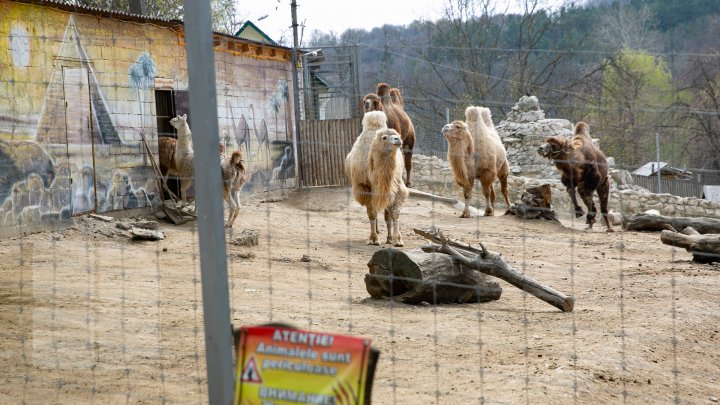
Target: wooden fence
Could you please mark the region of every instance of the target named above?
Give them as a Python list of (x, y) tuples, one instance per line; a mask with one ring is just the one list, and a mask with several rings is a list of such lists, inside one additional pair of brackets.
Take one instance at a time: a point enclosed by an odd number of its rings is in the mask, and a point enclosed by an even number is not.
[[(661, 192), (683, 197), (701, 197), (702, 193), (703, 184), (692, 180), (681, 180), (666, 178), (661, 178), (660, 180)], [(636, 185), (643, 187), (654, 193), (658, 193), (658, 180), (656, 176), (647, 177), (649, 176), (631, 175)]]
[(362, 118), (353, 118), (349, 119), (315, 120), (302, 120), (300, 128), (300, 165), (302, 172), (301, 185), (305, 187), (314, 186), (329, 186), (346, 185), (349, 181), (346, 177), (344, 169), (344, 159), (351, 149), (356, 137), (361, 133), (362, 123)]

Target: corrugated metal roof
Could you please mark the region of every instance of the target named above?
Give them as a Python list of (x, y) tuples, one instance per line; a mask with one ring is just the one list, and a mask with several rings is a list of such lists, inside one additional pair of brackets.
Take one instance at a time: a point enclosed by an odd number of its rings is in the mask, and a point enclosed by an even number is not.
[(720, 185), (704, 185), (703, 188), (702, 198), (708, 200), (714, 201), (716, 202), (720, 202)]
[[(644, 176), (650, 176), (657, 173), (658, 167), (658, 162), (649, 162), (632, 172), (632, 174)], [(665, 162), (659, 162), (659, 167), (662, 168), (669, 164)]]
[[(32, 4), (71, 12), (88, 14), (108, 18), (113, 18), (125, 21), (131, 21), (141, 23), (150, 23), (162, 26), (171, 27), (184, 26), (183, 20), (174, 19), (166, 19), (129, 13), (125, 11), (111, 10), (88, 6), (71, 4), (63, 0), (7, 0), (21, 3)], [(257, 41), (246, 39), (223, 33), (215, 32), (214, 35), (219, 35), (248, 43), (283, 49), (287, 50), (291, 50), (291, 48), (276, 44), (269, 44)]]

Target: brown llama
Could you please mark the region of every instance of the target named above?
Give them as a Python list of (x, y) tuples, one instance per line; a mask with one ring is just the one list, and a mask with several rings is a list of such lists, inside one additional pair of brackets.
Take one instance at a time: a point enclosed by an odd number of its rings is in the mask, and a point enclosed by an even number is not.
[(228, 220), (224, 226), (231, 229), (240, 211), (240, 191), (247, 178), (244, 156), (241, 149), (234, 151), (231, 156), (224, 155), (224, 146), (221, 145), (221, 163), (224, 198), (228, 205), (229, 209)]

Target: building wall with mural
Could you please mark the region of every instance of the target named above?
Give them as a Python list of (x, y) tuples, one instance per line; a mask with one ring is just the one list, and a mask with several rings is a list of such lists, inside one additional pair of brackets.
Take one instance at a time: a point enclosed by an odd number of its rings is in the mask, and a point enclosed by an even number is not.
[[(0, 0), (0, 107), (0, 228), (57, 222), (87, 212), (104, 212), (145, 207), (160, 198), (150, 160), (142, 140), (144, 135), (157, 160), (158, 136), (171, 135), (168, 122), (172, 115), (187, 112), (187, 74), (183, 28), (179, 22), (159, 20), (146, 21), (136, 17), (68, 6), (30, 4), (20, 1)], [(216, 34), (214, 38), (220, 139), (228, 151), (243, 147), (251, 174), (243, 192), (253, 193), (294, 185), (295, 169), (292, 136), (293, 107), (288, 85), (291, 81), (290, 51), (286, 48), (260, 44)]]

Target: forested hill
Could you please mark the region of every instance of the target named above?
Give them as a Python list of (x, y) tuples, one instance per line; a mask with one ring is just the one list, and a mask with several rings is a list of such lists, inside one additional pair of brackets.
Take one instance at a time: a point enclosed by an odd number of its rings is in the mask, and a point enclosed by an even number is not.
[(547, 116), (589, 121), (594, 136), (599, 138), (608, 155), (614, 156), (619, 165), (631, 168), (655, 159), (655, 134), (660, 133), (662, 160), (677, 166), (699, 169), (720, 170), (720, 58), (718, 54), (720, 41), (720, 0), (593, 0), (571, 3), (556, 11), (530, 7), (524, 14), (498, 14), (481, 6), (487, 1), (450, 0), (441, 18), (415, 22), (406, 26), (384, 26), (371, 31), (351, 30), (341, 33), (313, 32), (305, 45), (309, 48), (333, 45), (359, 45), (361, 61), (362, 92), (371, 92), (378, 81), (387, 82), (403, 91), (406, 106), (418, 128), (419, 147), (441, 149), (443, 141), (438, 134), (449, 110), (451, 119), (461, 118), (466, 105), (477, 104), (491, 107), (496, 124), (524, 93), (537, 95)]

